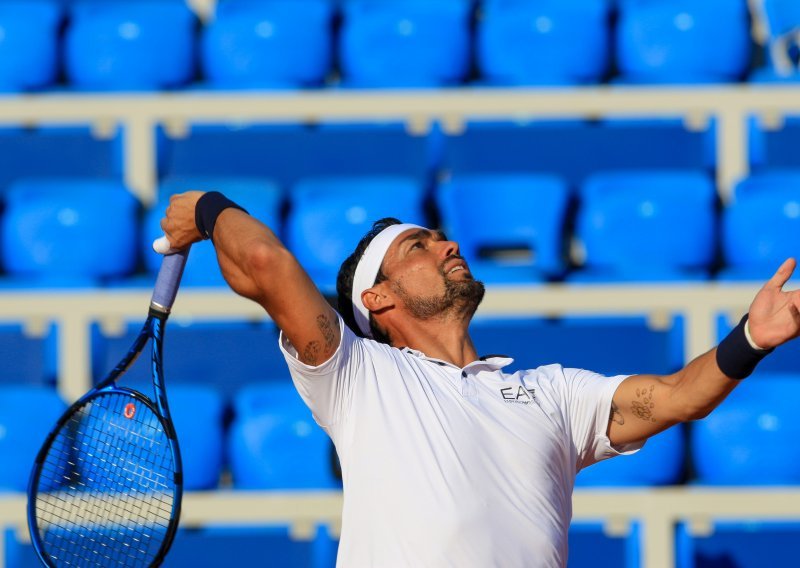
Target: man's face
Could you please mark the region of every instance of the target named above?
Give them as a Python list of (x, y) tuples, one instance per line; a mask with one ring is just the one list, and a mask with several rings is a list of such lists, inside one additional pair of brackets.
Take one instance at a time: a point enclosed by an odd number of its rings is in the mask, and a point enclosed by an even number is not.
[(468, 319), (473, 315), (484, 295), (484, 285), (473, 277), (455, 242), (446, 240), (444, 234), (427, 230), (410, 229), (399, 236), (387, 251), (382, 270), (388, 280), (388, 284), (411, 315), (422, 320), (445, 315), (459, 315)]

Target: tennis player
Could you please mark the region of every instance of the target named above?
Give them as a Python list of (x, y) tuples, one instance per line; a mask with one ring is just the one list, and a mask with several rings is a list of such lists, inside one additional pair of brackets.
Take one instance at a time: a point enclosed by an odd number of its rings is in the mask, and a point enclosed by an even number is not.
[(179, 249), (204, 238), (212, 238), (223, 274), (234, 291), (261, 304), (282, 330), (281, 343), (295, 386), (337, 448), (342, 466), (344, 489), (343, 525), (337, 565), (349, 567), (565, 567), (572, 492), (576, 473), (598, 461), (638, 450), (647, 438), (679, 422), (703, 418), (723, 400), (771, 349), (800, 334), (800, 292), (781, 291), (796, 266), (793, 258), (786, 261), (756, 295), (744, 320), (716, 347), (672, 375), (603, 376), (554, 364), (528, 370), (509, 370), (513, 359), (498, 356), (478, 357), (467, 327), (483, 296), (485, 287), (473, 277), (456, 244), (439, 232), (385, 218), (377, 223), (343, 264), (338, 277), (339, 313), (332, 309), (291, 254), (269, 229), (219, 193), (190, 192), (173, 197), (161, 224), (166, 236), (155, 246), (161, 253), (170, 246)]

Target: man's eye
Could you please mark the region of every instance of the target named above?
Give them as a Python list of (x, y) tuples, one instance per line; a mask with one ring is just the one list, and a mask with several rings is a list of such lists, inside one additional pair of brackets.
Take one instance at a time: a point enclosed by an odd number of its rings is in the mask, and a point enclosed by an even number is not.
[(413, 244), (412, 243), (411, 249), (418, 248), (423, 248), (422, 242), (420, 241), (418, 241)]

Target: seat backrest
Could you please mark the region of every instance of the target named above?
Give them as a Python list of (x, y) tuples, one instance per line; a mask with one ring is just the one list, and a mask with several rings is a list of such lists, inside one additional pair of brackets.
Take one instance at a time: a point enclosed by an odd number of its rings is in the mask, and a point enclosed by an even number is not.
[(169, 387), (169, 405), (180, 447), (183, 470), (185, 490), (201, 490), (216, 489), (222, 469), (224, 445), (223, 438), (223, 414), (224, 406), (222, 397), (218, 391), (207, 386), (191, 385), (178, 385)]
[(800, 425), (797, 420), (796, 400), (800, 394), (800, 374), (771, 375), (757, 372), (744, 388), (734, 390), (724, 402), (705, 419), (692, 424), (691, 437), (691, 450), (698, 481), (707, 484), (754, 485), (794, 485), (800, 482), (800, 446), (796, 442), (800, 433)]
[(706, 0), (699, 2), (692, 0), (626, 0), (620, 3), (618, 23), (616, 29), (616, 45), (618, 68), (623, 76), (661, 81), (668, 80), (685, 82), (732, 81), (739, 80), (749, 67), (751, 46), (747, 0)]
[(502, 255), (514, 249), (523, 253), (525, 260), (516, 260), (536, 267), (547, 273), (555, 273), (563, 269), (563, 234), (569, 195), (569, 191), (565, 183), (557, 177), (542, 175), (509, 175), (457, 176), (437, 188), (436, 197), (444, 231), (449, 238), (458, 242), (462, 253), (468, 262), (490, 257), (496, 252), (498, 261), (502, 263)]
[(661, 486), (681, 483), (684, 474), (685, 458), (684, 428), (682, 424), (678, 424), (648, 439), (646, 445), (634, 455), (613, 459), (608, 459), (592, 465), (580, 471), (576, 478), (575, 485), (579, 487), (596, 486)]
[(21, 91), (46, 87), (54, 83), (56, 79), (58, 66), (58, 36), (59, 26), (62, 20), (62, 11), (58, 4), (45, 0), (8, 0), (0, 4), (0, 91)]
[(6, 211), (2, 221), (2, 247), (4, 264), (8, 273), (24, 275), (78, 276), (96, 278), (125, 276), (136, 267), (136, 254), (138, 202), (120, 182), (108, 180), (62, 178), (20, 179), (8, 189), (6, 204)]
[(728, 266), (737, 268), (771, 266), (773, 272), (785, 259), (796, 255), (796, 240), (800, 230), (800, 172), (792, 172), (754, 175), (740, 182), (735, 189), (735, 201), (725, 208), (722, 215), (722, 242), (725, 261)]
[(329, 0), (275, 0), (268, 2), (227, 2), (218, 4), (215, 19), (205, 27), (202, 39), (202, 65), (205, 78), (216, 86), (234, 87), (301, 87), (321, 84), (329, 73), (332, 61), (333, 6)]
[(332, 471), (330, 456), (330, 441), (320, 427), (315, 424), (310, 411), (300, 398), (290, 381), (278, 384), (249, 386), (238, 393), (234, 401), (235, 418), (230, 430), (229, 441), (229, 451), (234, 487), (241, 489), (323, 489), (338, 486)]
[(470, 30), (470, 3), (463, 0), (386, 0), (378, 2), (371, 0), (350, 0), (342, 6), (343, 20), (339, 38), (340, 64), (345, 84), (356, 86), (435, 86), (458, 83), (464, 79), (469, 68)]
[(423, 206), (424, 191), (420, 183), (411, 178), (393, 177), (332, 177), (301, 180), (290, 192), (291, 207), (287, 221), (286, 243), (299, 261), (320, 286), (330, 289), (335, 286), (336, 275), (341, 264), (354, 250), (359, 241), (369, 230), (374, 222), (384, 217), (395, 217), (406, 223), (425, 224)]
[(53, 388), (13, 386), (0, 386), (0, 453), (3, 457), (3, 466), (0, 470), (0, 491), (22, 491), (26, 489), (35, 458), (47, 435), (67, 407)]
[(715, 210), (716, 192), (712, 182), (705, 173), (690, 171), (622, 171), (601, 173), (588, 178), (581, 191), (576, 234), (585, 251), (585, 267), (646, 270), (693, 268), (706, 269), (713, 260), (715, 249)]
[(580, 0), (568, 2), (557, 0), (488, 0), (483, 3), (482, 16), (478, 22), (476, 42), (477, 63), (483, 79), (491, 83), (510, 84), (574, 84), (600, 81), (609, 65), (610, 5), (606, 0)]
[(139, 0), (135, 2), (116, 3), (85, 2), (76, 4), (72, 7), (65, 39), (65, 68), (68, 80), (76, 88), (86, 90), (117, 90), (132, 89), (155, 90), (182, 86), (195, 76), (194, 59), (196, 18), (191, 10), (182, 3)]

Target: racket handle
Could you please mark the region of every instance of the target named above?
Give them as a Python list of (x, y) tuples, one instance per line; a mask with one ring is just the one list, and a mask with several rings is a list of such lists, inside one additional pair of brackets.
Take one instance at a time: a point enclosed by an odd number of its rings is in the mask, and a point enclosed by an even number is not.
[(189, 248), (167, 255), (163, 259), (157, 278), (150, 304), (151, 309), (164, 314), (168, 314), (174, 302), (183, 273), (189, 251)]

